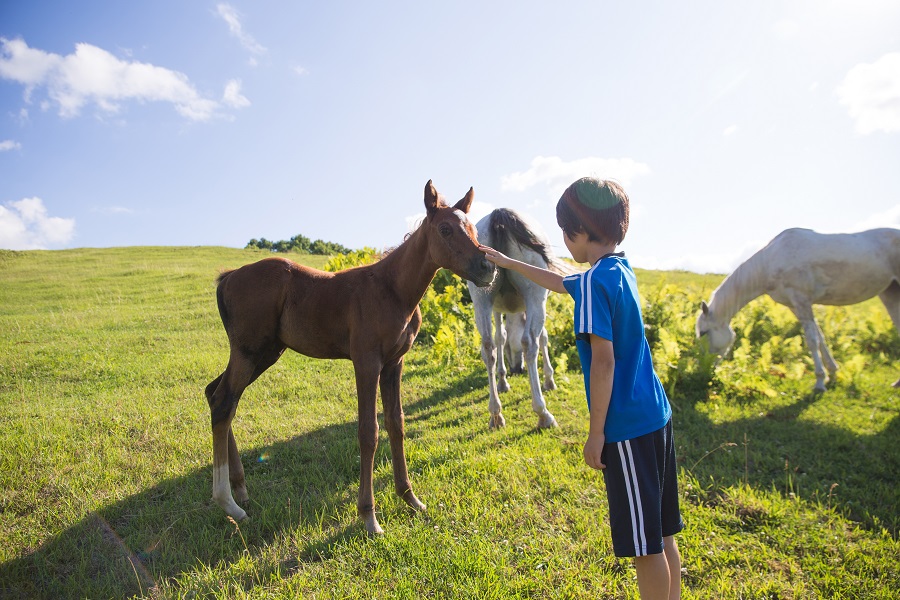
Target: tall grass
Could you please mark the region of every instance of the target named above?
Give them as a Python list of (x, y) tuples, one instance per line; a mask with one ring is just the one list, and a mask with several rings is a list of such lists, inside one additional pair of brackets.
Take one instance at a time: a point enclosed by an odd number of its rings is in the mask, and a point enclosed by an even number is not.
[[(488, 431), (486, 376), (477, 354), (462, 292), (435, 286), (422, 307), (429, 330), (409, 353), (402, 391), (407, 419), (407, 451), (412, 480), (429, 511), (415, 516), (393, 495), (389, 449), (384, 435), (376, 457), (376, 501), (386, 536), (366, 538), (354, 511), (359, 472), (353, 368), (348, 361), (319, 361), (289, 353), (244, 393), (234, 425), (251, 492), (250, 520), (232, 524), (211, 501), (209, 414), (202, 389), (227, 362), (227, 342), (216, 312), (213, 282), (218, 271), (258, 259), (264, 252), (218, 248), (120, 248), (116, 249), (0, 253), (0, 597), (89, 598), (636, 598), (633, 568), (611, 555), (602, 478), (584, 466), (581, 454), (587, 423), (581, 376), (564, 343), (571, 310), (562, 296), (550, 299), (554, 361), (567, 364), (546, 400), (561, 426), (553, 431), (536, 431), (525, 377), (514, 378), (504, 400), (507, 428)], [(679, 536), (684, 562), (684, 598), (891, 598), (900, 587), (900, 486), (900, 399), (890, 384), (897, 376), (898, 343), (883, 309), (874, 303), (820, 310), (820, 321), (843, 368), (832, 390), (812, 396), (813, 376), (792, 318), (765, 298), (738, 314), (735, 356), (715, 366), (693, 339), (692, 322), (700, 298), (705, 298), (722, 277), (639, 271), (654, 359), (673, 402), (685, 531)], [(439, 328), (456, 320), (458, 328), (442, 339)], [(301, 257), (322, 268), (324, 257)]]

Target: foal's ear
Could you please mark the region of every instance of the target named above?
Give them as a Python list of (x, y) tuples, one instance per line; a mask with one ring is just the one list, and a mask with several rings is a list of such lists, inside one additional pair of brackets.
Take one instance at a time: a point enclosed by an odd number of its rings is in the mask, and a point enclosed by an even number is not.
[(709, 307), (705, 301), (701, 301), (701, 308), (702, 314), (707, 315), (708, 315), (709, 311)]
[(468, 213), (472, 205), (474, 197), (474, 190), (471, 186), (464, 198), (457, 202), (453, 207), (460, 210), (464, 213)]
[(431, 180), (429, 180), (425, 186), (424, 197), (424, 203), (428, 216), (431, 216), (438, 207), (440, 203), (438, 193)]

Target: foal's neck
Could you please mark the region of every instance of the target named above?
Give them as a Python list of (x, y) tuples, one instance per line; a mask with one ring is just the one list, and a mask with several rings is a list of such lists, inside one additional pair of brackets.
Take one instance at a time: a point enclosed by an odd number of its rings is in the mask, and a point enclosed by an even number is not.
[(392, 287), (405, 309), (412, 313), (424, 295), (438, 270), (439, 266), (432, 262), (428, 253), (428, 241), (422, 226), (411, 234), (401, 245), (392, 251), (376, 265), (384, 275), (385, 283)]

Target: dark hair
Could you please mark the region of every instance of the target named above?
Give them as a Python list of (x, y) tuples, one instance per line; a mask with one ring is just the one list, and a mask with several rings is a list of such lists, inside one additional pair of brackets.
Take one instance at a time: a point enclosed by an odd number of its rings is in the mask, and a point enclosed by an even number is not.
[(629, 199), (623, 188), (617, 182), (592, 178), (582, 178), (570, 185), (563, 193), (556, 207), (557, 222), (563, 233), (571, 239), (580, 232), (586, 232), (589, 240), (621, 244), (625, 237), (629, 224)]

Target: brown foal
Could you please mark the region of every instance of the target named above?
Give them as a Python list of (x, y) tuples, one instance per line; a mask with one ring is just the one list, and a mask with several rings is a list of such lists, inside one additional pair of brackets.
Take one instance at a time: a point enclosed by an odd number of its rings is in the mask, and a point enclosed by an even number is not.
[(229, 340), (230, 355), (226, 370), (206, 386), (205, 392), (211, 411), (213, 442), (213, 500), (237, 521), (248, 516), (239, 505), (249, 501), (243, 468), (231, 425), (242, 391), (280, 358), (286, 348), (314, 358), (353, 360), (358, 398), (358, 435), (361, 465), (358, 511), (369, 534), (383, 533), (375, 515), (373, 484), (374, 455), (378, 439), (376, 396), (380, 385), (386, 430), (390, 441), (395, 491), (414, 510), (426, 509), (412, 491), (404, 450), (404, 416), (399, 393), (404, 359), (418, 332), (422, 318), (418, 304), (439, 268), (446, 268), (481, 287), (492, 283), (496, 268), (479, 252), (475, 227), (466, 217), (475, 195), (472, 189), (455, 206), (446, 205), (430, 180), (425, 187), (424, 201), (427, 214), (421, 226), (378, 263), (331, 273), (309, 268), (282, 258), (268, 258), (219, 275), (217, 293), (218, 309)]

